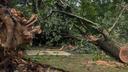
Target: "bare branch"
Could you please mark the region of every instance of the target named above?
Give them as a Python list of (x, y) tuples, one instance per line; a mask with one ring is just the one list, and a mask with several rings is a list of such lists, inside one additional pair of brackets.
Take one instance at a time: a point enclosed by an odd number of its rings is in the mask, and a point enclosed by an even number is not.
[(111, 33), (114, 28), (115, 28), (118, 23), (119, 20), (126, 8), (124, 7), (121, 11), (119, 15), (111, 28), (110, 27), (108, 31), (110, 35), (110, 33)]
[(92, 21), (82, 17), (76, 15), (71, 13), (66, 13), (68, 12), (55, 10), (52, 12), (57, 12), (68, 15), (68, 16), (75, 17), (76, 18), (84, 21), (91, 24), (92, 25), (97, 27), (98, 25), (99, 24)]

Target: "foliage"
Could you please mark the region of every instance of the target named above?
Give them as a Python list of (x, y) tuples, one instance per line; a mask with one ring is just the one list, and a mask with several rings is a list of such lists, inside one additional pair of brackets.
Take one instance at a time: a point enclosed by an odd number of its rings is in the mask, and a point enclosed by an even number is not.
[[(41, 41), (46, 41), (46, 44), (51, 44), (55, 46), (57, 45), (70, 44), (81, 45), (87, 46), (85, 45), (90, 43), (81, 43), (82, 40), (79, 40), (74, 37), (80, 36), (80, 33), (78, 29), (76, 29), (76, 26), (80, 27), (82, 30), (88, 34), (88, 32), (91, 32), (91, 34), (94, 30), (89, 29), (88, 31), (81, 26), (78, 24), (80, 24), (80, 20), (68, 16), (60, 13), (52, 13), (52, 10), (59, 10), (68, 12), (71, 7), (71, 13), (75, 14), (84, 18), (86, 18), (98, 23), (98, 27), (108, 30), (113, 24), (118, 16), (122, 8), (121, 5), (125, 3), (126, 5), (128, 1), (126, 0), (61, 0), (64, 3), (59, 6), (56, 5), (60, 0), (42, 0), (41, 4), (42, 5), (37, 7), (37, 15), (39, 16), (37, 24), (39, 24), (42, 26), (43, 32), (43, 40)], [(111, 35), (111, 37), (118, 39), (120, 39), (120, 37), (123, 41), (127, 42), (128, 38), (127, 37), (128, 33), (127, 32), (128, 28), (127, 26), (128, 20), (127, 22), (128, 16), (128, 15), (127, 11), (125, 11), (118, 22), (117, 26), (114, 29)], [(23, 11), (26, 15), (30, 16), (31, 12), (32, 14), (33, 8), (34, 3), (31, 1), (28, 3), (31, 5), (21, 5), (16, 1), (18, 0), (14, 0), (13, 3), (14, 7), (16, 7)], [(90, 47), (94, 47), (90, 45), (89, 46), (85, 48), (90, 51)]]

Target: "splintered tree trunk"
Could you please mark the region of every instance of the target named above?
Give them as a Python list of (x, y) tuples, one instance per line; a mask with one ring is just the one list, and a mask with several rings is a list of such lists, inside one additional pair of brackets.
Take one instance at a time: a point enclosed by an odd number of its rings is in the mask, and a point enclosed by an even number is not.
[(91, 42), (97, 46), (98, 46), (106, 52), (117, 58), (121, 61), (125, 63), (128, 63), (128, 48), (126, 46), (122, 47), (120, 46), (122, 45), (120, 45), (112, 40), (113, 39), (107, 39), (99, 38), (99, 39), (94, 36), (91, 37)]

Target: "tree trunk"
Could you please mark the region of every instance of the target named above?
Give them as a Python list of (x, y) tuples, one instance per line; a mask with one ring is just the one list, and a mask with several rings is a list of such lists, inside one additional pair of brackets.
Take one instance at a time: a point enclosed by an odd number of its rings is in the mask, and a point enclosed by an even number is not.
[(120, 46), (122, 45), (120, 45), (112, 40), (112, 39), (96, 38), (95, 36), (90, 36), (88, 37), (90, 41), (91, 42), (102, 49), (106, 52), (117, 58), (121, 61), (125, 63), (128, 63), (128, 48), (126, 46), (122, 47)]

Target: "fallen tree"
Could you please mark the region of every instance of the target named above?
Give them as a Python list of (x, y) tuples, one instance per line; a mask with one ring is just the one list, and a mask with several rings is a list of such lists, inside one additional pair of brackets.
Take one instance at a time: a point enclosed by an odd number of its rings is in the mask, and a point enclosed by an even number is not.
[[(127, 46), (123, 46), (123, 47), (117, 43), (115, 42), (111, 39), (109, 34), (110, 34), (117, 23), (119, 19), (125, 10), (127, 6), (125, 6), (121, 11), (117, 19), (114, 23), (112, 27), (109, 29), (108, 30), (99, 28), (98, 25), (100, 25), (92, 21), (82, 17), (75, 15), (75, 14), (64, 11), (56, 10), (54, 10), (50, 13), (52, 14), (47, 15), (49, 16), (45, 18), (47, 18), (53, 14), (54, 13), (60, 13), (66, 15), (71, 18), (75, 18), (79, 21), (80, 19), (81, 23), (78, 25), (76, 25), (76, 27), (81, 34), (81, 37), (80, 38), (78, 37), (73, 36), (73, 38), (80, 39), (85, 39), (94, 44), (105, 51), (106, 52), (107, 52), (113, 56), (117, 58), (121, 61), (125, 63), (128, 63), (128, 50)], [(100, 34), (98, 36), (92, 35), (85, 35), (86, 33), (80, 28), (78, 28), (82, 26), (83, 28), (85, 27), (89, 29), (91, 28), (93, 29), (98, 33)]]
[(62, 69), (56, 68), (49, 65), (37, 63), (34, 62), (29, 59), (30, 60), (24, 60), (24, 55), (23, 51), (18, 48), (18, 46), (26, 43), (29, 43), (32, 39), (36, 33), (41, 33), (41, 31), (40, 26), (37, 26), (33, 25), (37, 20), (37, 16), (34, 14), (32, 15), (30, 19), (26, 19), (21, 12), (13, 8), (0, 7), (0, 72), (12, 72), (16, 71), (21, 72), (54, 72), (52, 71), (57, 72), (69, 72)]

